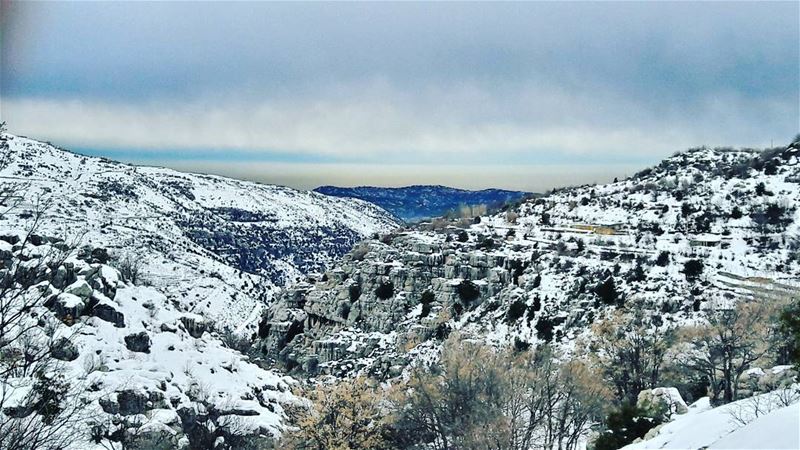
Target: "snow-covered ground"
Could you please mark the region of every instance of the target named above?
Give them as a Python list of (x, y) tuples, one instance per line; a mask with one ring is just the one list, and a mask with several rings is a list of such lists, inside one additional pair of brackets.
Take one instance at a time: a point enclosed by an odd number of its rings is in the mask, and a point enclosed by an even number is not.
[(320, 271), (362, 239), (398, 226), (389, 213), (371, 204), (355, 199), (335, 198), (316, 193), (207, 175), (183, 173), (163, 168), (135, 166), (99, 158), (82, 156), (31, 139), (5, 134), (10, 149), (0, 158), (0, 183), (18, 183), (24, 198), (20, 205), (0, 219), (0, 231), (17, 231), (31, 225), (31, 213), (40, 204), (48, 204), (38, 233), (75, 241), (82, 245), (107, 248), (114, 256), (135, 258), (143, 263), (143, 278), (184, 311), (199, 314), (224, 326), (249, 331), (278, 286), (298, 280), (308, 273)]
[(793, 450), (800, 448), (800, 401), (800, 393), (788, 394), (784, 391), (777, 391), (741, 400), (715, 408), (711, 408), (708, 397), (701, 399), (690, 406), (688, 413), (676, 416), (673, 421), (662, 426), (655, 437), (626, 446), (624, 450), (664, 449), (681, 450), (711, 449), (718, 450), (751, 450), (755, 449), (776, 450), (780, 449)]

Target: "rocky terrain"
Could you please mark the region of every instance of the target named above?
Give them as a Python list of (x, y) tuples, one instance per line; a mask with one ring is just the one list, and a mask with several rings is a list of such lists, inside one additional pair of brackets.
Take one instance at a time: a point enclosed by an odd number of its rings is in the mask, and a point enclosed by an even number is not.
[(435, 186), (418, 185), (396, 188), (364, 186), (350, 188), (330, 186), (320, 186), (315, 191), (329, 196), (356, 198), (364, 200), (382, 207), (404, 221), (413, 222), (442, 216), (451, 212), (458, 212), (461, 207), (481, 205), (491, 207), (498, 207), (510, 202), (516, 201), (533, 194), (523, 192), (498, 189), (488, 189), (475, 191), (452, 188), (444, 186)]
[(307, 274), (323, 270), (333, 261), (350, 250), (355, 243), (378, 232), (385, 232), (397, 227), (396, 219), (383, 210), (361, 200), (338, 198), (276, 186), (240, 181), (216, 176), (184, 173), (162, 168), (135, 166), (99, 158), (82, 156), (31, 139), (5, 134), (2, 139), (8, 144), (0, 160), (0, 182), (17, 186), (22, 200), (17, 208), (0, 218), (0, 230), (18, 231), (30, 226), (38, 208), (43, 212), (37, 225), (41, 234), (60, 237), (84, 245), (107, 248), (113, 259), (137, 261), (141, 268), (140, 277), (162, 293), (182, 310), (201, 315), (223, 326), (251, 327), (277, 287), (299, 280)]
[(15, 448), (10, 430), (14, 420), (31, 421), (27, 429), (40, 430), (37, 421), (51, 410), (68, 420), (51, 424), (59, 439), (73, 442), (71, 448), (207, 449), (212, 448), (272, 448), (287, 423), (286, 409), (302, 401), (289, 392), (295, 381), (265, 368), (264, 364), (243, 354), (262, 314), (278, 287), (324, 269), (363, 238), (393, 229), (397, 224), (390, 214), (366, 202), (204, 175), (186, 174), (166, 169), (136, 166), (82, 156), (27, 138), (2, 133), (0, 161), (0, 431), (0, 445)]
[[(643, 311), (656, 323), (691, 324), (702, 320), (709, 309), (729, 307), (743, 297), (768, 301), (792, 295), (800, 286), (800, 188), (800, 142), (767, 151), (699, 148), (680, 153), (623, 181), (566, 188), (504, 207), (501, 212), (467, 219), (438, 219), (401, 228), (388, 212), (366, 202), (165, 169), (139, 167), (77, 155), (29, 139), (3, 134), (0, 251), (3, 288), (21, 294), (23, 314), (1, 333), (24, 331), (25, 339), (0, 339), (4, 364), (39, 347), (56, 362), (64, 378), (41, 379), (21, 371), (4, 372), (0, 417), (29, 417), (31, 398), (64, 397), (85, 406), (73, 426), (83, 448), (238, 448), (244, 445), (271, 449), (291, 421), (289, 411), (306, 401), (291, 393), (298, 379), (340, 378), (366, 373), (381, 381), (406, 376), (414, 365), (437, 358), (443, 341), (456, 330), (470, 339), (527, 349), (549, 341), (566, 356), (591, 335), (591, 325), (625, 305)], [(670, 443), (694, 416), (707, 421), (706, 436), (693, 435), (691, 442), (708, 446), (727, 436), (709, 405), (676, 403), (688, 420), (668, 424), (635, 449)], [(797, 376), (789, 367), (749, 369), (738, 388), (743, 392), (761, 395)], [(666, 395), (672, 391), (646, 390), (646, 396)], [(778, 412), (785, 422), (795, 416)]]
[[(294, 381), (263, 369), (232, 348), (204, 317), (182, 310), (158, 290), (150, 286), (137, 286), (124, 281), (119, 271), (107, 264), (108, 253), (102, 248), (74, 250), (62, 239), (35, 234), (7, 233), (0, 236), (0, 257), (6, 279), (17, 280), (21, 286), (30, 286), (21, 297), (11, 297), (5, 289), (2, 297), (31, 305), (29, 315), (3, 324), (4, 337), (20, 332), (19, 338), (2, 346), (7, 358), (16, 350), (35, 355), (31, 348), (48, 348), (60, 375), (48, 381), (51, 388), (50, 395), (61, 397), (66, 405), (88, 404), (70, 418), (70, 432), (79, 448), (111, 448), (121, 444), (126, 448), (205, 448), (219, 438), (230, 443), (243, 436), (264, 447), (271, 447), (283, 428), (284, 408), (300, 401), (288, 391)], [(46, 389), (34, 378), (17, 371), (9, 379), (4, 371), (1, 405), (5, 414), (14, 417), (27, 417), (29, 401)], [(9, 318), (8, 302), (3, 302), (4, 317)]]
[(397, 377), (416, 361), (435, 357), (440, 342), (454, 329), (493, 343), (509, 343), (523, 349), (541, 342), (555, 342), (567, 352), (595, 321), (622, 305), (638, 305), (660, 323), (687, 324), (699, 320), (707, 309), (723, 307), (744, 296), (766, 299), (789, 296), (800, 287), (800, 248), (797, 205), (800, 200), (800, 143), (765, 151), (699, 148), (678, 154), (630, 178), (605, 185), (590, 185), (558, 190), (495, 215), (477, 217), (471, 221), (435, 221), (366, 241), (325, 274), (286, 289), (264, 316), (258, 330), (263, 350), (284, 369), (308, 375), (326, 374), (341, 376), (364, 371), (380, 378)]

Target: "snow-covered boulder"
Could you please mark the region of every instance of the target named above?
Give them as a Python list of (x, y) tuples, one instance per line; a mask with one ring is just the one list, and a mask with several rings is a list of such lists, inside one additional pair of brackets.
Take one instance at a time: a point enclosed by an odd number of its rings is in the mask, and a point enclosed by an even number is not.
[(674, 415), (687, 413), (688, 409), (678, 390), (671, 387), (659, 387), (657, 388), (644, 390), (639, 393), (637, 401), (637, 406), (647, 412), (648, 417), (657, 417), (663, 420), (668, 420)]

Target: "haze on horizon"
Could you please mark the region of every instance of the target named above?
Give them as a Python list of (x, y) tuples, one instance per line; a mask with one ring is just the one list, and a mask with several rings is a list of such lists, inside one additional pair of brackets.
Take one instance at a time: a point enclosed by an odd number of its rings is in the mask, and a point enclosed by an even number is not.
[(11, 132), (49, 141), (78, 152), (134, 162), (238, 177), (307, 189), (320, 185), (376, 185), (441, 184), (469, 188), (495, 187), (541, 191), (560, 185), (605, 181), (630, 174), (674, 152), (699, 145), (760, 147), (785, 143), (800, 130), (800, 6), (799, 2), (477, 3), (269, 3), (126, 2), (118, 3), (22, 2), (1, 2), (0, 116)]

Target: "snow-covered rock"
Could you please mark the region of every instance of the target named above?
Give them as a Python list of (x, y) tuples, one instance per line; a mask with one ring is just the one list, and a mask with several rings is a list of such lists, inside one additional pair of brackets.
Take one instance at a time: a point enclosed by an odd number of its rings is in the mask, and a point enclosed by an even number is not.
[[(95, 446), (89, 439), (90, 431), (127, 441), (128, 448), (177, 448), (181, 439), (201, 449), (206, 430), (224, 430), (227, 423), (259, 445), (272, 445), (286, 426), (284, 408), (301, 401), (289, 392), (294, 380), (263, 368), (238, 351), (227, 346), (219, 332), (199, 315), (186, 312), (157, 288), (121, 282), (115, 268), (92, 262), (91, 253), (83, 253), (80, 258), (74, 252), (57, 266), (38, 264), (40, 282), (29, 289), (35, 293), (44, 288), (44, 298), (53, 297), (53, 301), (37, 305), (22, 319), (34, 338), (45, 339), (52, 333), (51, 352), (71, 388), (70, 394), (87, 403), (86, 412), (70, 432), (78, 436), (77, 447), (81, 449), (108, 448), (108, 439)], [(29, 377), (10, 380), (14, 383), (0, 387), (5, 397), (0, 415), (20, 416), (28, 413), (22, 405), (35, 380)], [(29, 242), (11, 253), (12, 266), (28, 263), (26, 254), (47, 254)], [(94, 288), (87, 278), (99, 274), (115, 288), (112, 298)], [(76, 278), (67, 287), (72, 293), (58, 293), (51, 279), (65, 275)], [(223, 437), (225, 432), (217, 431), (211, 437)], [(125, 320), (116, 320), (115, 314), (124, 314)], [(60, 256), (45, 261), (61, 261)]]
[[(386, 232), (399, 225), (388, 212), (361, 200), (326, 196), (321, 194), (209, 175), (183, 173), (163, 168), (128, 165), (102, 158), (82, 156), (32, 139), (4, 134), (3, 139), (8, 145), (0, 159), (0, 179), (5, 183), (19, 183), (24, 197), (20, 205), (0, 218), (0, 234), (9, 236), (2, 244), (8, 247), (19, 241), (20, 234), (31, 221), (37, 204), (49, 204), (32, 239), (38, 245), (42, 239), (53, 239), (52, 245), (64, 245), (64, 239), (88, 246), (90, 262), (118, 265), (115, 260), (139, 267), (141, 281), (151, 284), (183, 309), (239, 331), (250, 330), (276, 288), (327, 268), (330, 263), (350, 250), (355, 243), (378, 232)], [(87, 276), (85, 281), (108, 296), (119, 280), (109, 279), (107, 270), (96, 278)], [(60, 299), (64, 314), (75, 313), (67, 303), (80, 303), (71, 296)], [(82, 298), (88, 291), (86, 285), (68, 287), (67, 292)]]

